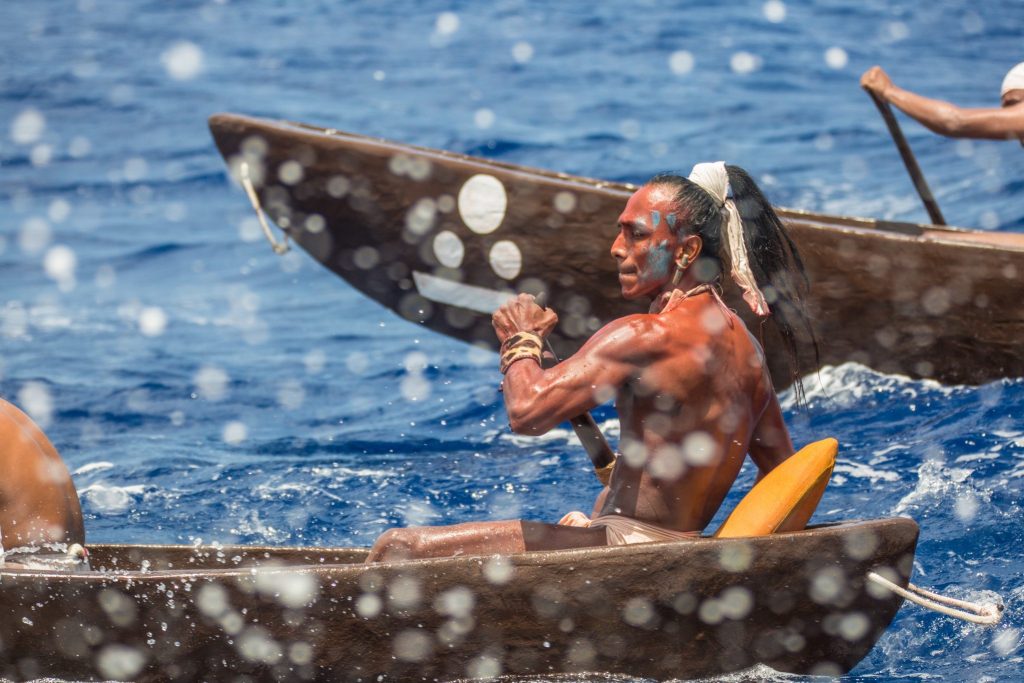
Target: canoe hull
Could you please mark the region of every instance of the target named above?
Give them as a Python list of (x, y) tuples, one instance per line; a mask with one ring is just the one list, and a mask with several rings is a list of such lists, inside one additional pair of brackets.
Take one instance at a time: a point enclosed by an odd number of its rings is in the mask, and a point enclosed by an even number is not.
[[(447, 335), (492, 348), (496, 345), (486, 309), (494, 292), (543, 291), (561, 318), (552, 340), (561, 357), (574, 352), (601, 324), (644, 308), (620, 298), (614, 261), (609, 254), (617, 217), (634, 187), (543, 171), (306, 126), (221, 113), (209, 119), (214, 139), (236, 180), (243, 160), (255, 170), (255, 189), (269, 215), (313, 257), (372, 298), (401, 315)], [(821, 346), (820, 364), (855, 361), (879, 370), (958, 383), (981, 383), (1005, 376), (1024, 376), (1024, 310), (1017, 297), (1024, 274), (1024, 237), (890, 222), (779, 210), (805, 261), (812, 289), (808, 303)], [(487, 212), (467, 218), (466, 205), (490, 196), (488, 187), (468, 182), (483, 175), (498, 183), (499, 225), (487, 225)], [(790, 384), (790, 371), (770, 325), (764, 327), (769, 364), (778, 388)], [(759, 329), (735, 292), (727, 288), (727, 298), (754, 330)]]
[[(123, 677), (135, 680), (217, 680), (240, 675), (283, 680), (448, 680), (488, 674), (524, 675), (581, 672), (609, 672), (656, 679), (700, 677), (735, 671), (760, 663), (795, 673), (842, 674), (863, 658), (888, 626), (903, 600), (891, 594), (869, 590), (864, 579), (868, 571), (881, 571), (905, 587), (911, 570), (919, 527), (911, 520), (901, 518), (839, 525), (752, 539), (707, 539), (623, 547), (520, 554), (504, 558), (466, 557), (361, 566), (365, 550), (341, 549), (204, 548), (161, 546), (93, 546), (93, 572), (81, 575), (0, 569), (0, 603), (6, 616), (0, 627), (0, 676), (17, 680), (36, 677)], [(137, 571), (143, 558), (151, 563), (149, 571)]]

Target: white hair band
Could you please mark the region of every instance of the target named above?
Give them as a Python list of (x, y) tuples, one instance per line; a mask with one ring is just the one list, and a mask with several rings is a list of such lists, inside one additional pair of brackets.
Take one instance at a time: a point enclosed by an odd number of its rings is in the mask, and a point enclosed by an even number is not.
[(1024, 61), (1011, 68), (1006, 75), (1002, 83), (1000, 94), (1001, 97), (1011, 90), (1024, 89)]
[(731, 264), (731, 277), (741, 289), (743, 298), (754, 313), (763, 318), (770, 314), (769, 306), (763, 294), (758, 287), (751, 269), (743, 231), (742, 220), (732, 196), (725, 163), (719, 161), (695, 164), (688, 178), (707, 192), (713, 199), (723, 214), (725, 225), (722, 233), (725, 238)]

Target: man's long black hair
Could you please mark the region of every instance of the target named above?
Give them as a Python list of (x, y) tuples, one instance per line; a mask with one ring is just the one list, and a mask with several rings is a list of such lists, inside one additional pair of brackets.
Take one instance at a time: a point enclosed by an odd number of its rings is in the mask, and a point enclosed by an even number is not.
[[(809, 285), (802, 259), (778, 216), (750, 175), (738, 166), (726, 165), (732, 196), (740, 215), (752, 273), (769, 306), (772, 320), (784, 344), (790, 368), (792, 382), (798, 403), (804, 403), (805, 395), (801, 378), (804, 372), (816, 370), (819, 359), (818, 345), (805, 304), (805, 296)], [(673, 188), (680, 217), (676, 228), (701, 237), (703, 245), (700, 256), (694, 266), (697, 279), (713, 283), (724, 273), (723, 261), (728, 258), (723, 249), (724, 214), (712, 196), (700, 186), (681, 176), (673, 174), (660, 174), (648, 181), (647, 185), (665, 185)], [(800, 332), (809, 341), (815, 355), (813, 367), (800, 357), (798, 339)]]

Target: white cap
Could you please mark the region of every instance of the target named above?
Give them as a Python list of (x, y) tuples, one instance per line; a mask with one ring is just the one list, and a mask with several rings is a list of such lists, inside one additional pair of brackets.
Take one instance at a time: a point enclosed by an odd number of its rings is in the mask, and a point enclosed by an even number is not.
[(1001, 97), (1009, 91), (1019, 89), (1024, 89), (1024, 62), (1021, 62), (1012, 68), (1006, 75), (1002, 83), (1000, 94)]

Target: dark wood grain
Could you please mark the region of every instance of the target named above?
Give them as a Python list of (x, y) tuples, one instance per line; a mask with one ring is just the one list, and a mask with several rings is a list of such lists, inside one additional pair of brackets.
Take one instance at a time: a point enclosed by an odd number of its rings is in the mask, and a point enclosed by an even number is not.
[[(433, 330), (474, 344), (497, 348), (488, 315), (430, 301), (418, 294), (411, 275), (414, 270), (483, 287), (510, 291), (547, 291), (547, 302), (561, 317), (551, 341), (560, 356), (568, 356), (602, 325), (615, 318), (644, 310), (644, 305), (624, 301), (619, 293), (615, 264), (609, 252), (619, 214), (634, 187), (528, 168), (306, 126), (226, 114), (210, 118), (210, 127), (221, 154), (234, 167), (243, 156), (243, 143), (257, 146), (266, 181), (257, 188), (267, 213), (317, 260), (382, 305)], [(1000, 378), (1024, 376), (1024, 307), (1020, 302), (1024, 273), (1024, 235), (986, 232), (778, 209), (805, 262), (811, 286), (808, 304), (821, 346), (820, 364), (861, 363), (877, 370), (950, 383), (978, 384)], [(482, 172), (500, 180), (508, 196), (508, 209), (500, 229), (483, 236), (470, 231), (455, 211), (440, 213), (423, 233), (412, 233), (405, 224), (411, 208), (421, 199), (455, 198), (466, 179)], [(790, 384), (790, 371), (769, 323), (762, 328), (749, 316), (737, 293), (727, 287), (726, 298), (764, 340), (774, 380), (780, 389)], [(522, 253), (522, 273), (511, 282), (500, 278), (488, 264), (487, 253), (498, 240), (513, 240)], [(459, 269), (443, 268), (434, 257), (430, 240), (443, 229), (456, 234), (465, 246), (465, 257)], [(424, 178), (393, 173), (394, 159), (416, 160), (430, 169)], [(304, 179), (290, 186), (278, 180), (281, 166), (291, 160), (302, 165)], [(555, 209), (555, 197), (562, 192), (572, 193), (574, 209), (564, 214)], [(328, 192), (329, 179), (343, 176), (348, 190), (340, 198)], [(357, 263), (356, 253), (371, 248), (375, 264)], [(312, 216), (325, 225), (318, 233), (305, 227)]]
[(829, 526), (750, 539), (700, 539), (619, 547), (517, 554), (498, 560), (483, 555), (363, 566), (364, 549), (95, 545), (92, 573), (67, 574), (0, 569), (0, 677), (16, 680), (50, 677), (107, 680), (112, 655), (138, 654), (141, 668), (126, 675), (134, 681), (217, 680), (433, 681), (466, 678), (480, 671), (516, 675), (605, 672), (659, 680), (719, 675), (762, 663), (789, 673), (838, 675), (851, 669), (868, 653), (903, 603), (897, 595), (868, 589), (866, 573), (879, 570), (904, 588), (909, 580), (919, 529), (911, 519), (900, 518)]

